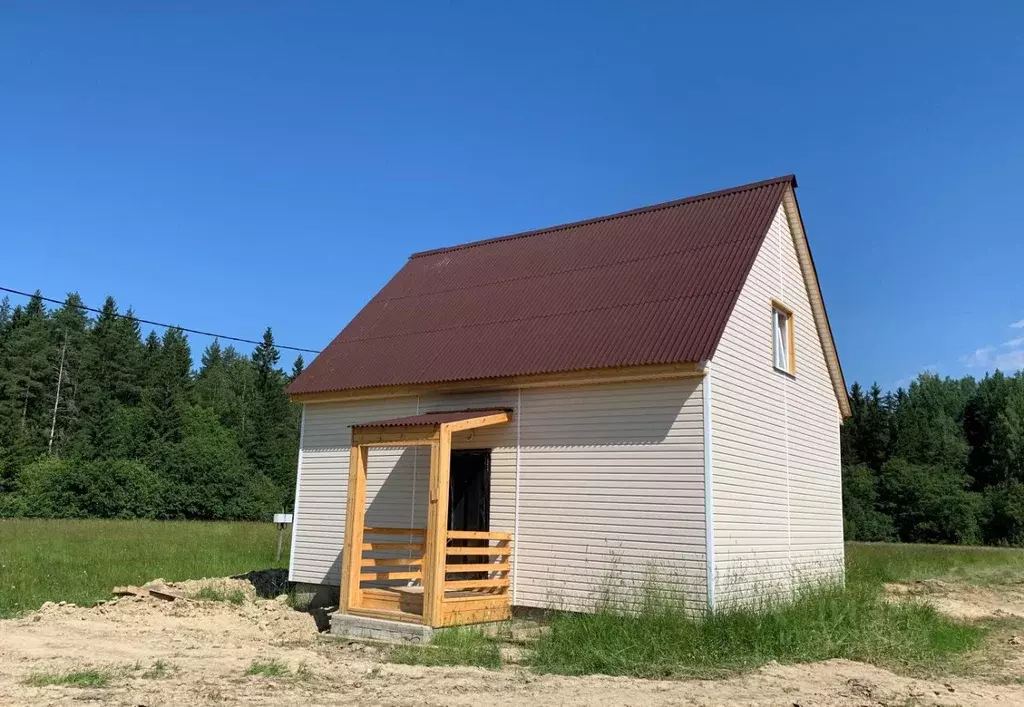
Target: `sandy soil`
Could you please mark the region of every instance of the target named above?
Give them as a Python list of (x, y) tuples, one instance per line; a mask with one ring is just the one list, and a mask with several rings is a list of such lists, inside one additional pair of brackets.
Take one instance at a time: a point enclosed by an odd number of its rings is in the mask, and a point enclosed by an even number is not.
[[(0, 621), (0, 705), (77, 705), (87, 702), (116, 705), (244, 704), (251, 705), (465, 705), (488, 704), (531, 705), (595, 704), (632, 705), (1024, 705), (1024, 686), (962, 679), (932, 681), (906, 678), (869, 665), (839, 660), (799, 666), (770, 665), (752, 674), (718, 681), (657, 681), (595, 676), (583, 678), (537, 676), (516, 667), (496, 672), (467, 668), (425, 668), (381, 663), (376, 649), (319, 635), (312, 618), (275, 600), (256, 600), (250, 584), (237, 580), (208, 580), (179, 584), (189, 593), (205, 583), (244, 588), (250, 600), (237, 606), (226, 603), (123, 598), (91, 608), (49, 604), (36, 613), (14, 620)], [(77, 670), (90, 667), (114, 670), (118, 675), (106, 688), (30, 687), (23, 682), (32, 673)], [(244, 675), (252, 661), (272, 659), (287, 664), (294, 674), (279, 678)], [(146, 676), (156, 660), (173, 665), (165, 677)], [(1024, 654), (1024, 640), (1006, 645), (1018, 667)]]
[(1024, 618), (1024, 584), (985, 587), (971, 586), (934, 580), (925, 580), (909, 583), (900, 583), (884, 585), (890, 597), (902, 600), (920, 600), (927, 601), (943, 613), (957, 619), (968, 620), (1011, 618)]

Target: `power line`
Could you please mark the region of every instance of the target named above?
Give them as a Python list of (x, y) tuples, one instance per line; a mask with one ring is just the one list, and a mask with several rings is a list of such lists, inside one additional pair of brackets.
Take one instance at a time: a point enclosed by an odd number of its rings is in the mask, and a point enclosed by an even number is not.
[[(125, 314), (115, 313), (114, 316), (144, 324), (161, 327), (167, 329), (177, 329), (184, 332), (237, 342), (258, 345), (263, 342), (248, 339), (210, 332), (148, 320)], [(30, 298), (37, 297), (43, 301), (64, 306), (73, 306), (92, 313), (102, 314), (102, 310), (67, 301), (63, 301), (5, 287), (0, 286), (1, 291)], [(275, 343), (275, 348), (317, 354), (321, 351), (305, 348), (281, 345)]]

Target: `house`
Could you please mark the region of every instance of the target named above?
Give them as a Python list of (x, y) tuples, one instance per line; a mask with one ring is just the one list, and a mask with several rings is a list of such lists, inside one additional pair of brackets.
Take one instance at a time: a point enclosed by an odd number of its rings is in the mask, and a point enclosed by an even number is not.
[(843, 559), (839, 426), (851, 409), (795, 194), (796, 178), (788, 176), (574, 223), (415, 254), (291, 385), (290, 394), (303, 408), (290, 579), (327, 588), (343, 615), (435, 626), (506, 619), (512, 606), (588, 610), (598, 598), (629, 601), (651, 579), (698, 607), (714, 607), (824, 578), (841, 578)]

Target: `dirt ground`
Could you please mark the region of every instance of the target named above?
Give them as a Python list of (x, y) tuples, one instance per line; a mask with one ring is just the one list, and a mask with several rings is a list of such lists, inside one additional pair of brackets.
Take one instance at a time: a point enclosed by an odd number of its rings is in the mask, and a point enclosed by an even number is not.
[(957, 619), (966, 620), (1024, 618), (1024, 584), (994, 586), (990, 587), (968, 586), (936, 580), (923, 580), (910, 583), (889, 584), (885, 586), (888, 595), (895, 600), (918, 599), (926, 601), (943, 613)]
[[(256, 599), (251, 584), (239, 580), (206, 580), (179, 584), (189, 593), (206, 584), (246, 591), (245, 603), (174, 601), (128, 597), (90, 608), (50, 604), (23, 618), (0, 621), (0, 705), (77, 705), (87, 702), (115, 705), (245, 704), (250, 705), (472, 705), (483, 704), (538, 705), (596, 704), (609, 705), (1024, 705), (1024, 685), (1007, 683), (1024, 673), (1024, 639), (1001, 636), (1000, 667), (983, 678), (927, 680), (904, 677), (869, 665), (843, 660), (796, 666), (769, 665), (753, 673), (719, 681), (658, 681), (596, 676), (577, 678), (534, 675), (516, 666), (496, 672), (470, 668), (428, 668), (381, 663), (377, 649), (320, 635), (311, 616), (293, 610), (281, 601)], [(1009, 605), (995, 605), (986, 590), (971, 589), (960, 596), (952, 586), (890, 588), (896, 597), (934, 594), (963, 615), (1024, 615), (1024, 594), (1013, 597)], [(28, 686), (24, 680), (32, 674), (88, 669), (114, 670), (115, 676), (108, 687)], [(245, 675), (254, 660), (284, 662), (292, 672), (287, 678)], [(161, 675), (152, 668), (158, 661), (167, 667)]]

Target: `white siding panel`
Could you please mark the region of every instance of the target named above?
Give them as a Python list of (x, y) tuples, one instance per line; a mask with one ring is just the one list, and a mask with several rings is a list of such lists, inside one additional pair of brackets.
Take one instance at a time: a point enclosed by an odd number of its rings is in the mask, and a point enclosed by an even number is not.
[[(516, 531), (516, 440), (519, 433), (519, 527), (515, 565), (516, 603), (523, 606), (586, 609), (611, 585), (621, 599), (632, 598), (636, 585), (650, 579), (675, 588), (697, 606), (703, 606), (705, 587), (703, 479), (703, 412), (700, 380), (692, 379), (425, 396), (398, 400), (307, 405), (293, 573), (297, 582), (338, 584), (344, 520), (350, 428), (351, 423), (430, 411), (488, 407), (515, 408), (514, 423), (460, 433), (454, 437), (453, 448), (491, 448), (491, 529)], [(371, 453), (368, 487), (368, 516), (383, 524), (424, 526), (428, 464), (425, 451), (375, 449)]]
[(702, 391), (699, 379), (523, 390), (520, 414), (521, 453), (517, 581), (517, 605), (585, 610), (607, 595), (623, 600), (635, 599), (638, 586), (649, 579), (679, 591), (695, 606), (703, 606), (705, 590), (705, 563), (703, 487)]
[[(294, 526), (295, 539), (290, 571), (294, 581), (318, 584), (340, 584), (340, 553), (342, 548), (346, 506), (351, 424), (416, 414), (416, 397), (392, 399), (342, 403), (306, 404), (300, 466), (301, 478), (297, 485), (297, 515)], [(374, 449), (370, 452), (367, 479), (367, 523), (392, 526), (408, 526), (413, 508), (413, 478), (417, 471), (425, 477), (425, 469), (417, 469), (415, 451), (410, 449)], [(422, 521), (412, 527), (422, 527)]]
[[(712, 413), (716, 595), (720, 604), (765, 592), (789, 591), (796, 583), (814, 576), (835, 576), (841, 570), (843, 554), (839, 448), (838, 407), (816, 329), (785, 211), (781, 205), (741, 293), (712, 362)], [(796, 375), (791, 377), (772, 368), (771, 299), (780, 300), (794, 311)]]

